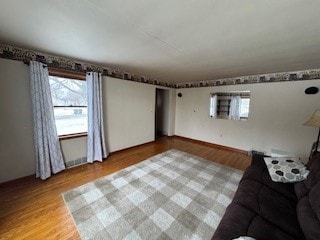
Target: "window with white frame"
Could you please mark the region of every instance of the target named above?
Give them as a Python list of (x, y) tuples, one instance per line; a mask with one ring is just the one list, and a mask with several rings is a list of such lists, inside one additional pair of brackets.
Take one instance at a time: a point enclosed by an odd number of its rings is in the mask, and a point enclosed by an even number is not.
[(50, 76), (49, 79), (54, 110), (55, 120), (56, 124), (57, 132), (59, 136), (65, 135), (85, 133), (87, 132), (87, 85), (85, 80), (80, 80), (68, 78), (54, 76)]
[(249, 116), (250, 104), (250, 91), (244, 91), (242, 92), (218, 92), (210, 94), (209, 113), (212, 118), (224, 119), (243, 120), (247, 120)]

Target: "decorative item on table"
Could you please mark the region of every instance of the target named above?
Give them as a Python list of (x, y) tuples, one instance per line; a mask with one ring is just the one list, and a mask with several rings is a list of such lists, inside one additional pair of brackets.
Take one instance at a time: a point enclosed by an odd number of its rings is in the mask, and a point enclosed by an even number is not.
[(319, 109), (315, 111), (309, 120), (305, 123), (302, 125), (315, 127), (319, 128), (319, 130), (317, 140), (315, 143), (313, 143), (310, 155), (311, 158), (318, 150), (319, 143), (320, 131), (320, 109)]

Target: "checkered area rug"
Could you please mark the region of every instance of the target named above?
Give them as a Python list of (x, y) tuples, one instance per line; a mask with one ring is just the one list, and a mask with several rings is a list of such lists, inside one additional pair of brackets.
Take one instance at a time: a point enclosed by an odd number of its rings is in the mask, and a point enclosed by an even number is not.
[(224, 213), (226, 208), (232, 200), (243, 172), (176, 150), (170, 150), (157, 155), (135, 165), (76, 188), (63, 194), (64, 199), (76, 225), (82, 239), (147, 239), (211, 239), (212, 236)]

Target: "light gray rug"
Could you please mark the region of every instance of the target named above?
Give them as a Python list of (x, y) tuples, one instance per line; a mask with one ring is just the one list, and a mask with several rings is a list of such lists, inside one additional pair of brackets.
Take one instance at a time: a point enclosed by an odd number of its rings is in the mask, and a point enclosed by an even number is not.
[(212, 236), (224, 213), (226, 208), (231, 201), (233, 197), (243, 173), (242, 171), (230, 168), (177, 150), (169, 150), (137, 164), (69, 191), (63, 194), (64, 199), (82, 239), (164, 239), (211, 239)]

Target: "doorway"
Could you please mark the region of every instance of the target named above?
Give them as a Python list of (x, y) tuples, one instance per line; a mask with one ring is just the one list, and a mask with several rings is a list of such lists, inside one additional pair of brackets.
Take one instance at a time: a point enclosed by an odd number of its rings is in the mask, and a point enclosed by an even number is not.
[(156, 88), (155, 113), (155, 139), (157, 139), (164, 136), (168, 136), (169, 122), (169, 111), (170, 91), (165, 89), (160, 89)]

